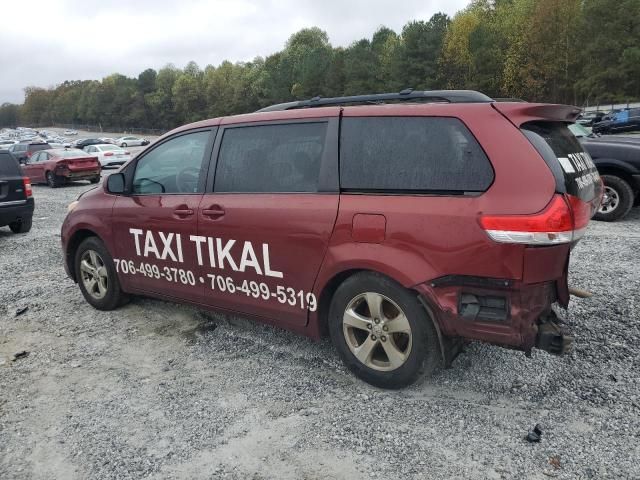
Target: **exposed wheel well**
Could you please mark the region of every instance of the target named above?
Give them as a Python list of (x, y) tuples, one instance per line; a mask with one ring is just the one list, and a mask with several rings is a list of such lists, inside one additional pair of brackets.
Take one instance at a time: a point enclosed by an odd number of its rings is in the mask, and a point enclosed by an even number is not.
[(81, 229), (74, 233), (67, 245), (67, 249), (65, 253), (65, 260), (72, 279), (77, 282), (74, 265), (74, 260), (76, 252), (79, 246), (85, 239), (93, 236), (98, 237), (96, 233), (90, 230), (86, 229)]
[(319, 329), (322, 336), (325, 337), (329, 335), (328, 320), (330, 305), (335, 292), (344, 281), (355, 274), (361, 272), (370, 272), (383, 275), (397, 283), (401, 283), (394, 278), (376, 271), (375, 270), (361, 269), (350, 269), (337, 274), (328, 281), (324, 287), (320, 295), (318, 305), (318, 315)]
[(363, 271), (360, 269), (351, 269), (353, 270), (348, 270), (338, 273), (327, 282), (322, 291), (319, 298), (318, 309), (318, 319), (320, 332), (323, 337), (327, 337), (329, 335), (328, 318), (331, 301), (337, 288), (348, 278), (356, 273)]
[(598, 166), (598, 171), (600, 175), (612, 175), (620, 178), (624, 180), (629, 184), (636, 194), (638, 193), (634, 186), (633, 178), (630, 173), (623, 169), (618, 167), (612, 166), (604, 166), (602, 167)]

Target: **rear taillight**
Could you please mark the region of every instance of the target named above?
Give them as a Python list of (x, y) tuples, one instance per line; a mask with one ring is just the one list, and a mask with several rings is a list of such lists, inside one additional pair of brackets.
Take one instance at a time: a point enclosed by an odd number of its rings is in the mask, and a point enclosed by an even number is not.
[(104, 153), (104, 156), (112, 156), (114, 155), (113, 152), (108, 152)]
[(125, 156), (126, 155), (130, 155), (130, 152), (128, 151), (124, 151)]
[(569, 243), (580, 239), (584, 233), (591, 217), (592, 205), (583, 201), (573, 195), (562, 195), (556, 194), (542, 212), (531, 215), (514, 215), (494, 216), (488, 215), (480, 217), (480, 224), (494, 241), (502, 243), (512, 243), (536, 245), (548, 245)]
[(32, 186), (29, 178), (27, 177), (23, 177), (24, 192), (25, 192), (27, 198), (33, 197), (32, 196), (33, 192), (32, 191)]

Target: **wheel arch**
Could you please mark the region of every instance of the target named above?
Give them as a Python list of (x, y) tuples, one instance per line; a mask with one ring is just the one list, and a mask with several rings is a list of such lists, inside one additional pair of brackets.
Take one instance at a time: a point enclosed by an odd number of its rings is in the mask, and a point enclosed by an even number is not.
[(321, 337), (327, 337), (329, 333), (328, 323), (329, 313), (331, 302), (336, 291), (342, 283), (355, 274), (363, 272), (373, 273), (387, 278), (413, 293), (426, 311), (437, 332), (439, 337), (441, 337), (440, 329), (436, 315), (432, 308), (427, 306), (417, 290), (408, 286), (400, 279), (388, 274), (388, 273), (369, 268), (349, 268), (336, 272), (324, 283), (322, 288), (318, 297), (318, 307), (315, 319), (317, 331)]
[(74, 266), (74, 261), (77, 250), (81, 243), (86, 239), (92, 237), (100, 238), (100, 236), (93, 230), (86, 228), (81, 228), (72, 234), (67, 244), (65, 254), (65, 260), (68, 272), (73, 281), (77, 283), (76, 273)]
[(596, 164), (598, 171), (600, 175), (609, 175), (616, 176), (624, 180), (631, 186), (634, 191), (638, 191), (634, 188), (633, 173), (624, 162), (616, 161), (604, 161)]

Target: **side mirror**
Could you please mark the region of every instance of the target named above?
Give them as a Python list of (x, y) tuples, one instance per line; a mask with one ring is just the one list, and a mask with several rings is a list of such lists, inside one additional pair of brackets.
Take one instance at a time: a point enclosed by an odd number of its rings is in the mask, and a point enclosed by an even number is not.
[(125, 192), (125, 177), (123, 173), (112, 173), (107, 179), (107, 184), (106, 186), (107, 192), (114, 194), (121, 194)]

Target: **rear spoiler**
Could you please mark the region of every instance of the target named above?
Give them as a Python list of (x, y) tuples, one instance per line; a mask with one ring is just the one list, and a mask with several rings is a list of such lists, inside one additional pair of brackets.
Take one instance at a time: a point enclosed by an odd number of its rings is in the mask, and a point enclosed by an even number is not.
[(534, 121), (552, 121), (574, 123), (581, 112), (580, 108), (574, 106), (554, 104), (516, 103), (504, 103), (494, 102), (491, 106), (518, 127), (527, 122)]

